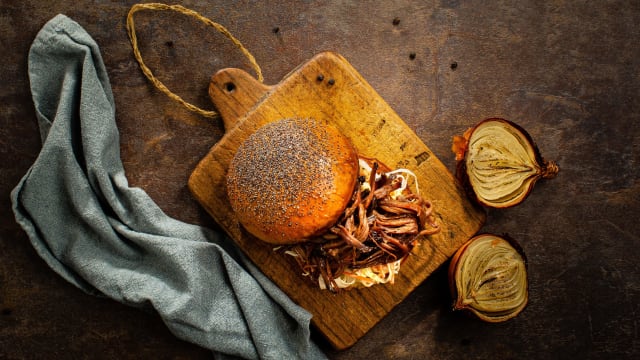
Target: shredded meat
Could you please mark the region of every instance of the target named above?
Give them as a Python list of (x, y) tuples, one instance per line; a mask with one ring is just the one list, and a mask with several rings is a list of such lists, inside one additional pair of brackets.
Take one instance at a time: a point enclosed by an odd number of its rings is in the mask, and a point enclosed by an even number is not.
[(401, 187), (402, 179), (395, 176), (378, 173), (378, 164), (374, 161), (369, 182), (371, 189), (361, 193), (360, 182), (356, 184), (352, 198), (340, 220), (324, 235), (299, 244), (287, 246), (282, 249), (291, 253), (304, 274), (309, 276), (316, 284), (320, 276), (330, 291), (339, 291), (334, 279), (342, 275), (347, 268), (357, 269), (390, 263), (407, 257), (419, 239), (438, 232), (439, 226), (433, 213), (432, 203), (406, 189), (394, 199), (390, 196), (391, 192)]

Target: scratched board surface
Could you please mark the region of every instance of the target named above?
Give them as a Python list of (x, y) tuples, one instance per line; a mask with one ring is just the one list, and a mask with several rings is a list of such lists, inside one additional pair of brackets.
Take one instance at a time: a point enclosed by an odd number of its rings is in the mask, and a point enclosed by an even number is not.
[[(451, 174), (441, 162), (380, 96), (342, 56), (329, 52), (319, 54), (290, 73), (278, 84), (271, 86), (262, 84), (240, 69), (223, 69), (212, 77), (209, 93), (224, 121), (226, 132), (223, 137), (200, 162), (189, 178), (189, 187), (195, 198), (229, 235), (246, 255), (293, 300), (312, 314), (312, 323), (336, 349), (345, 349), (352, 345), (387, 314), (438, 267), (448, 259), (456, 249), (479, 230), (485, 219), (484, 213), (471, 204)], [(273, 251), (271, 245), (258, 241), (243, 230), (230, 207), (226, 194), (225, 179), (227, 168), (239, 145), (259, 127), (272, 121), (291, 117), (307, 117), (328, 121), (349, 137), (360, 154), (378, 159), (393, 168), (406, 168), (416, 173), (421, 195), (432, 201), (436, 216), (441, 224), (441, 231), (416, 247), (410, 257), (404, 263), (395, 283), (333, 293), (316, 288), (300, 275), (294, 264)]]

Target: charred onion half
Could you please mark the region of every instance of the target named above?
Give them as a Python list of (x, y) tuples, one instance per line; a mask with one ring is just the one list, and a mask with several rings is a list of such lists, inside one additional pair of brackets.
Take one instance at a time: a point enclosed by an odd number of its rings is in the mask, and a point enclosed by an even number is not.
[(506, 236), (500, 236), (489, 234), (482, 234), (471, 239), (458, 249), (450, 263), (448, 275), (450, 287), (454, 301), (453, 310), (466, 310), (477, 316), (481, 320), (494, 323), (508, 320), (518, 315), (526, 307), (528, 299), (527, 262), (523, 251), (516, 241)]
[(505, 208), (519, 204), (527, 198), (538, 179), (550, 179), (556, 176), (559, 168), (555, 162), (544, 160), (532, 138), (523, 128), (508, 120), (495, 118), (491, 118), (483, 121), (465, 132), (464, 136), (454, 136), (452, 148), (458, 162), (457, 173), (459, 179), (480, 204), (495, 208)]
[[(324, 234), (301, 243), (279, 247), (279, 250), (293, 257), (302, 271), (303, 275), (308, 277), (321, 288), (335, 292), (344, 288), (363, 286), (367, 287), (378, 283), (392, 283), (395, 275), (420, 238), (437, 233), (440, 227), (433, 212), (432, 203), (420, 196), (415, 175), (407, 169), (391, 170), (374, 159), (360, 158), (360, 175), (349, 203), (338, 222)], [(416, 182), (416, 193), (412, 192), (408, 185), (411, 178)]]

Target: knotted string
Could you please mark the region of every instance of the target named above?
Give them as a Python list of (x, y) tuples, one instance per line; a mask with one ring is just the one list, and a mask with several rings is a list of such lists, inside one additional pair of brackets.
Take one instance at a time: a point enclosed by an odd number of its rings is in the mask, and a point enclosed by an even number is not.
[(205, 110), (186, 101), (166, 87), (161, 81), (156, 78), (151, 70), (146, 65), (143, 60), (140, 52), (138, 46), (134, 23), (134, 15), (137, 11), (144, 10), (172, 10), (192, 17), (215, 29), (229, 39), (248, 59), (256, 73), (259, 81), (263, 83), (263, 76), (260, 68), (252, 54), (243, 46), (241, 42), (237, 39), (223, 26), (207, 18), (192, 10), (186, 8), (180, 5), (170, 5), (159, 3), (146, 3), (142, 4), (136, 4), (131, 7), (127, 17), (126, 24), (128, 33), (133, 49), (134, 55), (143, 73), (156, 87), (170, 98), (186, 107), (189, 110), (208, 118), (213, 118), (219, 115), (216, 111)]

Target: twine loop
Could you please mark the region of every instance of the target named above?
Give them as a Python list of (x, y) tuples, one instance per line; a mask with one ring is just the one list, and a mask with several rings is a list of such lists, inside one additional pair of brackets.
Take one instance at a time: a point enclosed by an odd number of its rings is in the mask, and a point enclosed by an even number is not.
[(248, 59), (256, 73), (259, 81), (263, 83), (263, 76), (260, 68), (252, 54), (243, 46), (241, 42), (232, 35), (224, 26), (209, 19), (192, 10), (179, 5), (170, 5), (159, 3), (146, 3), (142, 4), (136, 4), (132, 6), (127, 16), (126, 23), (127, 30), (133, 49), (134, 55), (142, 71), (148, 80), (152, 82), (154, 86), (173, 100), (181, 104), (191, 111), (208, 118), (213, 118), (219, 115), (216, 111), (205, 110), (184, 100), (184, 99), (170, 90), (158, 79), (144, 62), (138, 47), (138, 43), (133, 18), (135, 13), (141, 10), (157, 10), (161, 11), (168, 10), (175, 11), (192, 17), (215, 29), (229, 39), (245, 56)]

